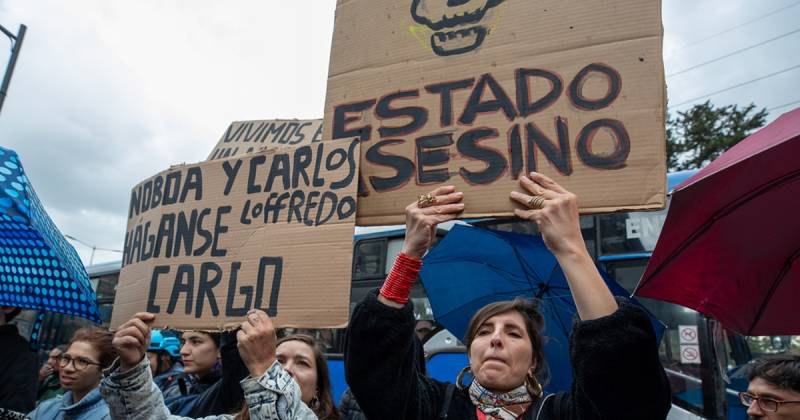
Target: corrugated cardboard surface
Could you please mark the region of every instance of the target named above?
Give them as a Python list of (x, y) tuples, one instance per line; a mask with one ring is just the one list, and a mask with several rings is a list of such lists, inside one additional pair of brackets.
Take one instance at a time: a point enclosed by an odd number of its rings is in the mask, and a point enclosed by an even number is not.
[[(242, 312), (255, 306), (267, 310), (278, 326), (315, 327), (341, 326), (347, 322), (349, 304), (358, 156), (358, 143), (350, 139), (249, 154), (233, 158), (171, 168), (145, 181), (133, 189), (124, 254), (111, 325), (116, 328), (138, 311), (157, 312), (156, 327), (215, 330), (236, 325), (243, 320)], [(193, 209), (201, 215), (204, 208), (207, 214), (190, 235), (194, 240), (189, 252), (171, 240), (167, 228), (159, 229), (170, 213), (190, 215)], [(200, 295), (202, 264), (218, 264), (222, 273), (221, 280), (212, 288), (219, 313), (213, 314), (208, 295)], [(260, 263), (264, 257), (282, 261), (282, 273), (275, 306), (269, 303), (273, 297), (275, 264), (265, 264), (262, 299), (256, 303), (255, 293)], [(152, 196), (171, 197), (165, 206), (163, 198), (147, 200), (161, 204), (151, 209), (134, 203), (143, 201), (137, 192), (160, 183), (160, 193)], [(276, 221), (271, 211), (265, 223), (265, 212), (252, 210), (259, 204), (281, 202), (276, 198), (286, 191), (297, 199), (284, 198)], [(176, 276), (183, 263), (193, 274), (191, 293), (179, 293), (172, 299), (174, 287), (187, 284), (188, 275)], [(234, 263), (240, 264), (231, 309), (241, 308), (239, 315), (228, 310), (229, 283)], [(196, 188), (186, 189), (184, 203), (170, 203), (181, 196), (192, 172), (193, 180), (202, 179), (202, 197), (198, 199)], [(151, 300), (151, 282), (158, 266), (165, 272), (157, 276), (155, 292)], [(182, 181), (176, 196), (174, 187), (166, 188), (168, 178), (173, 186), (179, 173)], [(163, 232), (159, 254), (154, 256), (159, 232)], [(167, 258), (167, 244), (180, 251)], [(249, 214), (250, 224), (243, 223), (242, 214)], [(336, 211), (325, 221), (333, 206), (336, 197)], [(270, 173), (275, 175), (272, 186), (268, 185)], [(202, 315), (198, 310), (198, 301), (203, 303)], [(297, 206), (295, 212), (288, 208), (292, 202)], [(235, 173), (232, 183), (226, 173)], [(230, 205), (229, 213), (219, 210)], [(222, 227), (214, 229), (218, 218)], [(216, 240), (217, 256), (212, 254)], [(213, 283), (213, 274), (205, 279)], [(174, 306), (169, 314), (171, 300)]]
[(257, 120), (232, 122), (209, 155), (207, 160), (216, 160), (258, 151), (290, 146), (297, 146), (319, 142), (322, 138), (322, 119), (302, 120)]
[[(371, 125), (363, 131), (361, 174), (368, 195), (359, 198), (358, 225), (401, 223), (403, 208), (420, 194), (450, 183), (465, 192), (466, 216), (511, 215), (514, 207), (507, 193), (519, 188), (512, 162), (535, 161), (535, 167), (578, 195), (582, 213), (661, 208), (665, 202), (665, 104), (660, 0), (609, 0), (598, 2), (575, 0), (473, 0), (452, 8), (445, 0), (338, 0), (325, 111), (324, 138), (350, 137), (354, 132), (336, 133), (335, 109), (364, 101), (376, 101), (360, 111), (341, 114), (339, 126), (352, 130)], [(579, 135), (588, 125), (601, 120), (617, 120), (629, 137), (629, 150), (607, 168), (588, 164), (579, 154)], [(580, 71), (593, 63), (618, 73), (621, 87), (611, 103), (592, 110), (571, 99), (568, 89)], [(520, 117), (515, 76), (520, 69), (545, 70), (562, 80), (561, 93), (551, 105)], [(471, 158), (460, 151), (458, 141), (464, 133), (481, 128), (496, 130), (496, 136), (478, 141), (480, 148), (494, 151), (493, 164), (507, 166), (502, 174), (483, 184), (470, 183), (461, 173), (485, 171), (489, 161)], [(476, 114), (473, 121), (458, 122), (483, 75), (497, 82), (513, 104), (511, 118), (498, 109)], [(416, 141), (422, 136), (451, 133), (453, 145), (441, 147), (435, 165), (424, 166), (424, 170), (444, 169), (450, 178), (444, 181), (419, 180)], [(559, 117), (566, 127), (569, 151), (559, 170), (538, 146), (527, 148), (526, 123), (533, 123), (554, 145), (556, 155), (560, 150), (555, 123)], [(372, 149), (373, 157), (379, 154), (404, 157), (413, 166), (415, 174), (388, 188), (376, 188), (372, 180), (398, 176), (394, 164), (378, 164), (366, 158)], [(609, 94), (611, 76), (590, 70), (577, 84), (583, 97), (593, 102)], [(591, 142), (583, 142), (584, 150), (600, 158), (612, 156), (622, 142), (608, 127), (597, 130)], [(442, 124), (442, 96), (425, 90), (434, 83), (473, 79), (469, 87), (451, 91), (452, 116), (450, 124)], [(412, 117), (389, 115), (393, 111), (415, 106), (427, 110), (427, 120), (412, 132), (382, 136), (378, 128), (404, 127), (414, 121)], [(527, 81), (531, 103), (551, 91), (551, 83), (534, 76)], [(462, 36), (480, 26), (487, 31), (482, 43), (472, 48), (474, 38)], [(516, 125), (520, 130), (522, 150), (512, 148), (508, 137)], [(484, 104), (498, 98), (488, 87), (476, 102)], [(383, 99), (404, 92), (410, 96), (384, 103), (383, 111), (376, 111)], [(466, 16), (474, 17), (442, 20), (437, 16)], [(521, 174), (535, 168), (524, 164)], [(458, 25), (452, 23), (458, 19), (472, 21)], [(440, 38), (453, 43), (442, 46)], [(384, 140), (398, 140), (378, 146)], [(450, 161), (441, 161), (444, 153)]]

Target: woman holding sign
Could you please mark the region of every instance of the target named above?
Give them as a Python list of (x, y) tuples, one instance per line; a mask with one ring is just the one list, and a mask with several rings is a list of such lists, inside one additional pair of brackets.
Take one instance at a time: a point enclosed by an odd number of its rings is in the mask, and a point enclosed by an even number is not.
[[(412, 306), (408, 301), (409, 293), (421, 267), (420, 259), (432, 243), (436, 225), (456, 218), (464, 210), (463, 195), (452, 187), (441, 187), (421, 197), (406, 208), (406, 236), (403, 249), (381, 289), (370, 294), (357, 306), (350, 321), (345, 351), (346, 374), (349, 385), (368, 418), (385, 419), (433, 419), (438, 418), (515, 420), (520, 419), (664, 419), (669, 411), (671, 397), (666, 376), (659, 361), (655, 335), (648, 317), (639, 309), (625, 302), (615, 300), (602, 279), (586, 249), (580, 232), (577, 197), (544, 175), (533, 173), (522, 177), (520, 183), (526, 193), (512, 192), (510, 197), (525, 207), (514, 211), (518, 217), (536, 222), (548, 248), (557, 258), (567, 278), (580, 318), (574, 327), (570, 342), (574, 378), (571, 392), (545, 396), (542, 388), (543, 374), (546, 370), (541, 334), (543, 319), (534, 303), (521, 299), (489, 304), (472, 316), (464, 342), (468, 347), (469, 364), (453, 385), (438, 382), (419, 373), (413, 344), (414, 322)], [(471, 371), (474, 380), (466, 384), (461, 383), (463, 374)]]
[[(237, 334), (239, 354), (251, 374), (240, 383), (247, 406), (243, 412), (237, 415), (224, 415), (204, 417), (208, 420), (241, 418), (264, 419), (317, 419), (317, 415), (302, 402), (301, 388), (287, 369), (283, 368), (276, 355), (276, 336), (272, 322), (262, 310), (251, 310)], [(158, 418), (180, 419), (184, 417), (172, 416), (163, 401), (163, 397), (152, 379), (148, 359), (145, 355), (150, 335), (150, 324), (154, 319), (154, 314), (140, 313), (120, 327), (114, 337), (113, 344), (120, 357), (112, 366), (110, 373), (102, 381), (100, 391), (107, 403), (113, 419), (129, 419), (134, 418), (149, 419)]]

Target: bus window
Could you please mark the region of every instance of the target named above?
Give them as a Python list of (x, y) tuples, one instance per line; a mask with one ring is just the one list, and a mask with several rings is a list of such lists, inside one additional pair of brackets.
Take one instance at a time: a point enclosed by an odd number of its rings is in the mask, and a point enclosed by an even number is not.
[[(682, 348), (679, 333), (679, 326), (696, 326), (702, 321), (698, 313), (693, 310), (670, 303), (640, 297), (636, 299), (666, 326), (659, 350), (659, 355), (663, 365), (666, 369), (673, 393), (673, 400), (682, 407), (696, 413), (702, 413), (703, 408), (702, 389), (702, 383), (700, 379), (700, 364), (688, 363), (686, 357), (681, 357)], [(604, 267), (610, 276), (630, 292), (634, 290), (647, 265), (647, 257), (630, 259), (606, 261)]]
[(641, 252), (651, 252), (654, 248), (666, 218), (667, 210), (651, 212), (639, 212), (619, 213), (602, 215), (598, 217), (601, 237), (601, 255), (619, 254)]
[(591, 257), (594, 259), (597, 257), (596, 248), (597, 248), (596, 239), (596, 216), (581, 216), (579, 220), (580, 222), (581, 233), (584, 239), (584, 241)]
[(376, 239), (364, 240), (357, 242), (354, 252), (353, 275), (354, 280), (382, 277), (385, 273), (385, 252), (386, 240), (382, 238)]
[(391, 269), (401, 250), (403, 245), (404, 240), (403, 236), (402, 237), (389, 239), (387, 244), (386, 259), (386, 264), (384, 274), (387, 275)]
[(607, 273), (617, 281), (623, 287), (630, 292), (634, 290), (643, 274), (645, 270), (648, 260), (644, 258), (638, 258), (636, 259), (629, 259), (604, 262), (604, 267)]
[[(488, 229), (509, 232), (531, 235), (540, 235), (538, 227), (535, 222), (521, 220), (519, 219), (489, 219), (472, 223), (473, 225)], [(588, 251), (591, 257), (596, 259), (596, 229), (595, 216), (587, 215), (580, 217), (580, 222), (581, 232)]]
[(493, 230), (518, 233), (522, 234), (537, 235), (539, 234), (539, 230), (537, 226), (534, 222), (515, 219), (492, 219), (490, 220), (482, 221), (474, 223), (477, 226)]
[(414, 315), (415, 319), (420, 320), (433, 320), (434, 318), (433, 310), (427, 297), (422, 293), (417, 297), (412, 296), (416, 293), (412, 292), (411, 300), (414, 308)]
[[(660, 359), (667, 373), (673, 395), (673, 401), (679, 405), (696, 413), (702, 413), (704, 408), (703, 403), (703, 391), (701, 377), (699, 341), (689, 345), (684, 344), (686, 341), (680, 337), (681, 327), (692, 326), (696, 327), (705, 320), (694, 310), (670, 303), (643, 298), (637, 298), (641, 303), (657, 317), (666, 327), (659, 348)], [(698, 336), (696, 340), (705, 340)]]
[(753, 358), (792, 352), (796, 353), (800, 352), (800, 336), (748, 336), (743, 338), (745, 339)]
[(95, 287), (98, 306), (103, 323), (102, 324), (103, 327), (108, 327), (110, 323), (116, 289), (119, 277), (119, 273), (113, 273), (94, 278), (93, 277), (92, 282)]

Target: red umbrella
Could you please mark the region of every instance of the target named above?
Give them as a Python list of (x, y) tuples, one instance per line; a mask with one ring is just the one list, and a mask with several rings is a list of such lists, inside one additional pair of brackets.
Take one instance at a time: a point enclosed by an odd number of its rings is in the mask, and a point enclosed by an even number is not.
[(772, 123), (745, 139), (674, 189), (666, 222), (650, 261), (634, 294), (680, 304), (717, 319), (728, 329), (747, 335), (785, 335), (800, 334), (800, 108), (783, 115)]

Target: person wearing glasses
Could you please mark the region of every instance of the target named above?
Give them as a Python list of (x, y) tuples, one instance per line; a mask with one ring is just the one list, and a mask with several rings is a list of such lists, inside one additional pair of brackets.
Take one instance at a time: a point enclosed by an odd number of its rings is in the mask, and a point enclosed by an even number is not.
[(748, 408), (747, 413), (750, 419), (783, 420), (800, 419), (800, 354), (785, 354), (755, 360), (750, 368), (749, 375), (749, 383), (747, 391), (738, 393), (742, 404)]
[(66, 390), (64, 394), (41, 403), (36, 409), (29, 414), (30, 420), (61, 420), (65, 419), (76, 420), (110, 419), (109, 408), (100, 394), (98, 387), (102, 378), (103, 369), (111, 365), (116, 357), (112, 344), (113, 334), (104, 329), (92, 327), (76, 331), (69, 343), (65, 352), (59, 356), (59, 379), (62, 387)]

